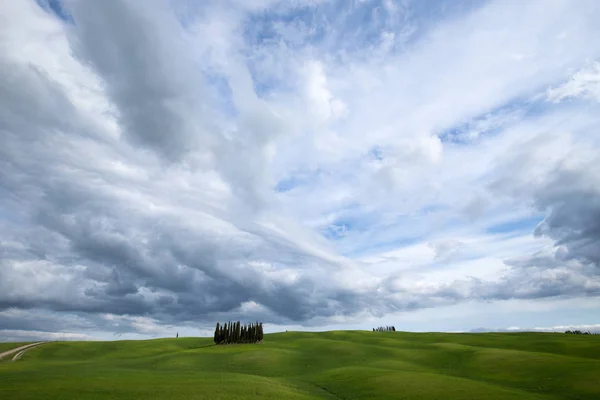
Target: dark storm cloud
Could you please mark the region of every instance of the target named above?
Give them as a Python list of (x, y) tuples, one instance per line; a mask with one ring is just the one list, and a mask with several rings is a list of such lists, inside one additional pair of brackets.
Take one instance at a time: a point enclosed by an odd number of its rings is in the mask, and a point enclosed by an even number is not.
[(556, 255), (562, 260), (574, 259), (586, 263), (591, 263), (600, 269), (600, 183), (598, 163), (596, 162), (576, 170), (556, 170), (550, 181), (536, 193), (535, 198), (536, 204), (540, 209), (549, 210), (549, 214), (535, 230), (535, 235), (551, 237), (557, 246), (562, 246), (562, 250)]
[(536, 140), (528, 142), (507, 156), (503, 163), (503, 171), (490, 186), (495, 193), (502, 194), (508, 193), (518, 200), (531, 202), (534, 207), (547, 214), (543, 221), (535, 228), (533, 234), (538, 237), (547, 237), (553, 240), (556, 249), (551, 256), (536, 254), (513, 260), (508, 260), (507, 264), (517, 267), (538, 267), (542, 269), (554, 268), (568, 265), (568, 260), (591, 266), (588, 273), (600, 273), (600, 164), (597, 157), (587, 154), (588, 141), (582, 139), (589, 135), (596, 135), (598, 127), (588, 127), (586, 131), (579, 133), (580, 137), (574, 144), (568, 143), (564, 146), (574, 147), (563, 156), (552, 163), (552, 167), (543, 173), (531, 174), (530, 170), (536, 170), (537, 157), (535, 152), (544, 152), (545, 143), (559, 142), (561, 138), (551, 136), (544, 141)]

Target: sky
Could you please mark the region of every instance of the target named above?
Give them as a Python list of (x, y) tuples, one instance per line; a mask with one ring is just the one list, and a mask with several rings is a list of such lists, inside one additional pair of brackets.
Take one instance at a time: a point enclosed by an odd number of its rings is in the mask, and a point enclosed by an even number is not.
[(447, 332), (581, 329), (600, 331), (600, 4), (595, 0), (466, 1), (414, 0), (104, 0), (0, 0), (0, 340), (138, 339), (171, 336), (211, 335), (217, 320), (264, 321), (266, 332), (291, 330), (369, 329), (392, 324), (398, 330)]

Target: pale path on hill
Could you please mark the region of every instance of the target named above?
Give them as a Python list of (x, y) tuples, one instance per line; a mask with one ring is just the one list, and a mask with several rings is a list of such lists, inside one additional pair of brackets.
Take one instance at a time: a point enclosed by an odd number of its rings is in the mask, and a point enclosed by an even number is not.
[(19, 358), (20, 355), (30, 348), (41, 344), (46, 343), (47, 342), (39, 342), (27, 345), (18, 347), (14, 349), (9, 350), (0, 354), (0, 359), (4, 358), (6, 356), (10, 355), (14, 353), (18, 353), (13, 357), (13, 361)]

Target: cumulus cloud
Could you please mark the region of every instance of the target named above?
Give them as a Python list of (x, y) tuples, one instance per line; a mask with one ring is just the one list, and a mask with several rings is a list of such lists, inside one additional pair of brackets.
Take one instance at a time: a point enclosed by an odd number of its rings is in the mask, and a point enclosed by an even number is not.
[(106, 334), (151, 336), (172, 334), (174, 328), (202, 334), (218, 319), (260, 319), (270, 324), (316, 326), (464, 302), (557, 297), (597, 297), (600, 293), (600, 226), (597, 104), (594, 99), (597, 61), (600, 8), (596, 2), (532, 2), (524, 8), (516, 2), (493, 1), (476, 8), (439, 4), (426, 11), (411, 2), (357, 2), (346, 8), (339, 2), (207, 2), (203, 8), (155, 0), (142, 4), (125, 0), (94, 2), (64, 0), (54, 7), (34, 0), (4, 5), (0, 35), (0, 337), (84, 338)]

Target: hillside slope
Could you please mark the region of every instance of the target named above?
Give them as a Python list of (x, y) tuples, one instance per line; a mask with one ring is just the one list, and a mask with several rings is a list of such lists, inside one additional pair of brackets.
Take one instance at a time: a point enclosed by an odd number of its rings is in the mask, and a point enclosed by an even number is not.
[(600, 399), (600, 336), (583, 336), (535, 333), (493, 334), (434, 334), (424, 333), (335, 331), (319, 333), (285, 333), (266, 335), (264, 344), (214, 346), (211, 339), (186, 338), (137, 341), (49, 343), (29, 350), (19, 362), (0, 362), (0, 397), (7, 399), (249, 399), (519, 399)]

